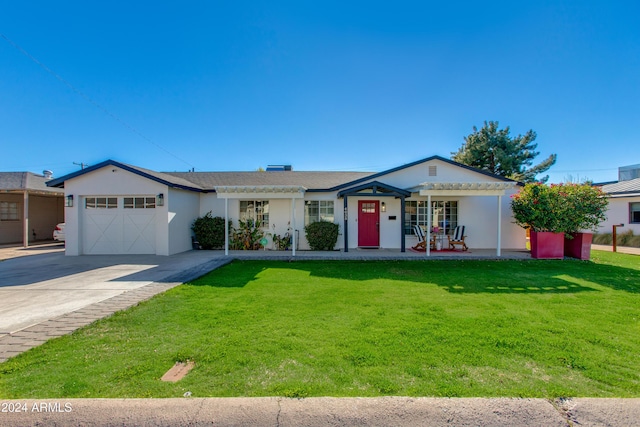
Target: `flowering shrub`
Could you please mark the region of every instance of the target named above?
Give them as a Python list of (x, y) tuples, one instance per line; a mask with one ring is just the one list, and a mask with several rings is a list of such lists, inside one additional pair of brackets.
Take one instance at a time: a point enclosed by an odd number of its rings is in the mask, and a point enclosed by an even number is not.
[(595, 230), (598, 224), (605, 219), (608, 201), (600, 189), (586, 184), (553, 184), (549, 186), (539, 183), (526, 184), (519, 193), (512, 196), (511, 205), (515, 221), (519, 225), (523, 227), (530, 227), (533, 231), (540, 232), (546, 231), (555, 232), (563, 232), (568, 234), (584, 230)]
[(557, 186), (567, 201), (567, 213), (565, 231), (567, 233), (573, 233), (585, 230), (596, 231), (599, 224), (606, 219), (606, 213), (608, 206), (608, 200), (605, 195), (599, 187), (594, 187), (586, 184), (580, 185), (565, 185)]

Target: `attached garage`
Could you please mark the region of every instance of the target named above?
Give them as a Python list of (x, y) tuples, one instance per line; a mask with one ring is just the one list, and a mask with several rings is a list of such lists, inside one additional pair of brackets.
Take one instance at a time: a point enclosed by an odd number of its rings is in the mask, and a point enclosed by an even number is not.
[(136, 167), (110, 160), (52, 181), (49, 185), (53, 187), (64, 187), (65, 195), (66, 237), (65, 254), (73, 256), (82, 255), (171, 255), (192, 249), (190, 225), (199, 214), (200, 187), (181, 178)]
[(129, 195), (115, 197), (83, 196), (80, 207), (81, 213), (81, 219), (82, 253), (86, 255), (113, 254), (156, 254), (156, 197), (152, 195)]

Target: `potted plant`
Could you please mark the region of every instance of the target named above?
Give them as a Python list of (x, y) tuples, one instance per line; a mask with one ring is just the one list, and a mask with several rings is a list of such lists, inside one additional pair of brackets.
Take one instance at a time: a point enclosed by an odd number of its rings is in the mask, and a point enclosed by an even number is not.
[(529, 183), (524, 186), (519, 193), (512, 196), (511, 205), (515, 221), (519, 225), (530, 230), (531, 253), (533, 258), (560, 259), (564, 258), (564, 232), (567, 227), (566, 219), (568, 212), (555, 186), (549, 186), (539, 183)]
[(594, 187), (588, 184), (568, 184), (557, 186), (559, 192), (564, 199), (569, 213), (566, 220), (564, 255), (575, 258), (586, 260), (590, 258), (590, 252), (593, 234), (591, 233), (596, 230), (599, 224), (606, 219), (606, 214), (608, 206), (608, 200), (605, 195), (599, 187)]
[(588, 259), (590, 254), (591, 235), (587, 233), (581, 233), (585, 230), (594, 230), (601, 221), (605, 219), (608, 202), (601, 190), (586, 184), (553, 184), (549, 186), (539, 183), (526, 184), (519, 193), (512, 196), (511, 205), (515, 220), (518, 225), (531, 229), (531, 244), (532, 258), (547, 258), (560, 259), (565, 255), (582, 259)]

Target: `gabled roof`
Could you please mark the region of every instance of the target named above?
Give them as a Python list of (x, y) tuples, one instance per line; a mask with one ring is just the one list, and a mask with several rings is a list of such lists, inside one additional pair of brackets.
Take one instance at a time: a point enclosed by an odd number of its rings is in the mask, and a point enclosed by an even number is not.
[(398, 197), (410, 197), (412, 192), (402, 189), (377, 181), (373, 181), (363, 184), (359, 185), (355, 187), (348, 188), (338, 192), (338, 197), (341, 198), (347, 195), (356, 195), (365, 190), (370, 190), (373, 192), (369, 194), (384, 195), (388, 195)]
[(377, 173), (371, 174), (365, 177), (333, 187), (328, 189), (328, 191), (334, 191), (349, 187), (370, 179), (376, 179), (392, 173), (434, 160), (438, 160), (443, 162), (487, 176), (507, 182), (516, 182), (516, 181), (476, 168), (453, 161), (436, 155), (413, 162)]
[(40, 192), (54, 194), (62, 194), (62, 192), (48, 187), (47, 183), (49, 180), (42, 175), (38, 175), (30, 172), (0, 172), (0, 191), (7, 192)]
[(243, 172), (158, 172), (122, 163), (112, 160), (108, 160), (60, 178), (49, 181), (47, 185), (51, 187), (64, 187), (64, 182), (82, 175), (107, 166), (115, 166), (141, 176), (172, 187), (201, 192), (214, 192), (216, 187), (237, 186), (294, 186), (305, 187), (308, 192), (330, 192), (342, 190), (371, 180), (375, 180), (386, 175), (424, 163), (434, 160), (443, 162), (506, 182), (516, 182), (506, 178), (438, 156), (430, 157), (377, 173), (373, 172), (299, 171), (265, 171)]
[(47, 182), (47, 185), (51, 187), (64, 187), (64, 182), (107, 166), (117, 167), (128, 171), (135, 174), (174, 188), (179, 188), (194, 191), (203, 192), (203, 188), (185, 179), (168, 174), (154, 171), (122, 163), (112, 160), (108, 160), (81, 170)]
[(601, 186), (602, 191), (611, 196), (615, 197), (640, 195), (640, 177), (635, 179), (629, 180), (610, 183), (607, 183)]

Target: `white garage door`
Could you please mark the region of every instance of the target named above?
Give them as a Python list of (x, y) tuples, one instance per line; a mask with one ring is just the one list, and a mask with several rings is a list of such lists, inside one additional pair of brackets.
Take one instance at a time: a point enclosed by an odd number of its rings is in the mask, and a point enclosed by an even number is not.
[(81, 207), (82, 215), (82, 254), (156, 254), (155, 236), (156, 209), (154, 196), (89, 197), (84, 197)]

